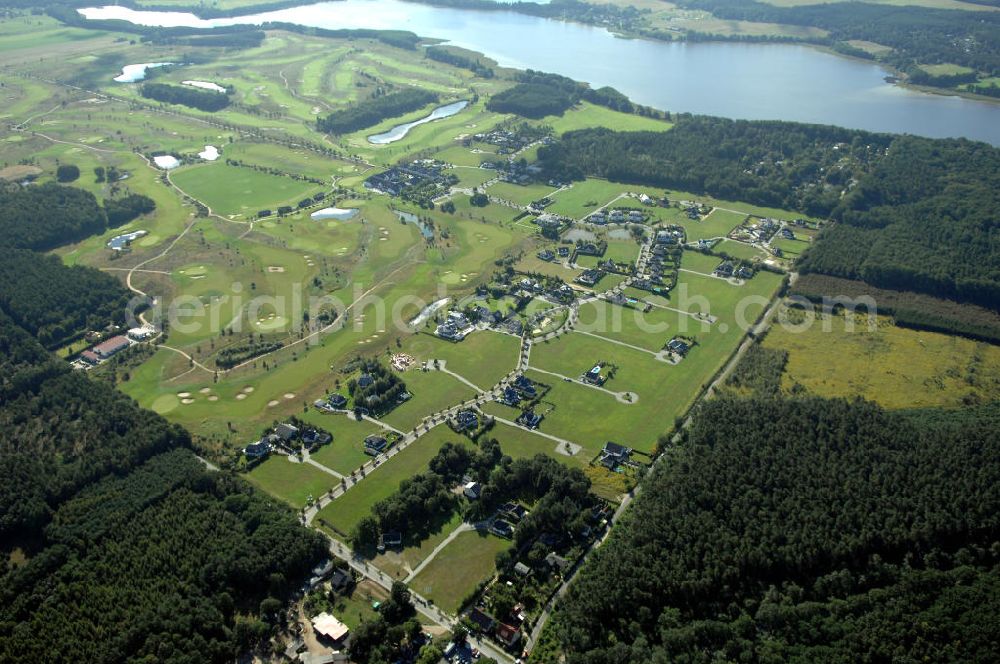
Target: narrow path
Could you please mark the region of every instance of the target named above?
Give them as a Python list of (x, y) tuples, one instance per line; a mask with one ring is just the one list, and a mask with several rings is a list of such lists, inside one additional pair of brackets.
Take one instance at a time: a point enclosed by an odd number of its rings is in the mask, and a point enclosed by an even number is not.
[(577, 329), (577, 333), (592, 337), (611, 343), (625, 347), (654, 356), (658, 360), (664, 362), (669, 363), (669, 359), (665, 359), (665, 352), (663, 351), (657, 352), (621, 341), (602, 336), (588, 331)]
[(547, 370), (541, 369), (535, 366), (529, 366), (530, 370), (554, 376), (559, 378), (563, 381), (604, 392), (612, 396), (617, 400), (623, 403), (630, 404), (638, 400), (637, 395), (632, 394), (632, 401), (628, 401), (624, 396), (625, 393), (612, 391), (602, 386), (592, 384), (585, 381)]
[(463, 522), (457, 527), (440, 543), (436, 546), (432, 552), (419, 563), (417, 567), (412, 570), (402, 582), (408, 584), (449, 544), (457, 538), (460, 534), (474, 530), (474, 528), (470, 523)]

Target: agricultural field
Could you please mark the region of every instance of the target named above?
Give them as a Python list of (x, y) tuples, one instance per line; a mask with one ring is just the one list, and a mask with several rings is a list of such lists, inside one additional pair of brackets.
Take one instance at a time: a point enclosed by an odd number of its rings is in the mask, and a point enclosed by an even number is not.
[(786, 309), (783, 314), (789, 325), (774, 324), (763, 343), (765, 347), (787, 349), (789, 356), (781, 382), (783, 390), (806, 392), (828, 397), (860, 397), (874, 401), (887, 408), (961, 407), (1000, 398), (1000, 350), (997, 346), (949, 335), (896, 327), (890, 318), (880, 316), (873, 327), (866, 316), (847, 318), (843, 316), (817, 315), (811, 323), (798, 312)]

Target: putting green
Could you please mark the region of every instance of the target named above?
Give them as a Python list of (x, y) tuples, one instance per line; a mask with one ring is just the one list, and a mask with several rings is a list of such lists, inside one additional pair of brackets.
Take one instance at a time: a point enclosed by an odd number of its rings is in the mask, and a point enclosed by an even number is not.
[(179, 398), (172, 394), (165, 394), (156, 398), (151, 405), (151, 409), (158, 414), (165, 414), (177, 408), (180, 404)]

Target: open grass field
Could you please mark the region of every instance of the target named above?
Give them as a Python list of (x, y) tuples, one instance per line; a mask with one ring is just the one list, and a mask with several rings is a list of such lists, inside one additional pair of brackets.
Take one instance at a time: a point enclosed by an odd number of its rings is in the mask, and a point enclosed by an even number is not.
[(427, 415), (449, 407), (475, 396), (474, 390), (454, 377), (439, 371), (408, 371), (404, 378), (408, 390), (413, 396), (410, 400), (396, 407), (383, 418), (385, 422), (403, 431), (408, 431), (420, 424)]
[(685, 217), (678, 222), (685, 228), (688, 241), (720, 237), (724, 237), (743, 222), (747, 215), (717, 208), (708, 215), (702, 219), (696, 221), (690, 220)]
[(556, 188), (541, 184), (520, 185), (501, 181), (490, 186), (486, 191), (490, 196), (514, 203), (515, 205), (526, 206), (530, 203), (552, 194), (556, 191)]
[(309, 464), (291, 462), (287, 456), (273, 455), (245, 475), (250, 482), (272, 495), (277, 497), (297, 509), (305, 506), (309, 497), (317, 498), (339, 483), (339, 479)]
[[(775, 323), (765, 339), (765, 347), (785, 349), (790, 353), (781, 386), (788, 391), (798, 384), (811, 393), (827, 397), (860, 397), (874, 401), (887, 408), (958, 407), (1000, 398), (1000, 347), (953, 336), (896, 327), (889, 318), (879, 318), (875, 330), (869, 329), (867, 318), (861, 317), (854, 321), (854, 331), (847, 331), (848, 320), (841, 316), (820, 316), (810, 325), (801, 324), (801, 331)], [(792, 312), (787, 320), (798, 324), (799, 318)]]
[[(996, 7), (958, 0), (871, 0), (871, 4), (881, 4), (893, 6), (915, 6), (942, 9), (977, 11), (995, 11)], [(802, 6), (818, 4), (829, 2), (829, 0), (763, 0), (768, 4), (779, 6)]]
[[(404, 345), (404, 349), (420, 361), (440, 360), (445, 362), (444, 368), (460, 375), (483, 389), (487, 389), (498, 382), (505, 375), (516, 368), (519, 351), (520, 340), (516, 337), (498, 332), (487, 330), (472, 333), (460, 342), (455, 343), (441, 339), (430, 334), (420, 334), (410, 337)], [(403, 376), (404, 380), (419, 370), (410, 370)]]
[[(762, 259), (768, 256), (766, 252), (748, 244), (728, 239), (725, 239), (713, 247), (714, 250), (725, 253), (735, 258), (751, 260), (754, 259)], [(792, 246), (796, 248), (801, 247), (802, 243), (796, 243)]]
[(376, 555), (371, 562), (380, 569), (394, 578), (402, 580), (409, 574), (456, 528), (462, 523), (461, 515), (456, 512), (451, 517), (431, 526), (431, 534), (417, 543), (409, 539), (404, 539), (404, 548), (400, 551), (389, 550), (382, 554)]
[(511, 546), (509, 541), (484, 533), (466, 532), (460, 534), (433, 559), (413, 580), (411, 584), (415, 591), (445, 610), (454, 613), (459, 609), (461, 603), (475, 588), (480, 582), (490, 577), (495, 571), (495, 555)]
[(431, 458), (435, 456), (443, 444), (448, 441), (470, 445), (468, 439), (451, 431), (446, 425), (440, 425), (382, 464), (359, 484), (323, 508), (317, 515), (317, 523), (322, 526), (324, 522), (348, 535), (360, 519), (369, 515), (374, 504), (393, 494), (401, 481), (425, 471)]
[(298, 416), (303, 420), (329, 432), (333, 437), (333, 441), (321, 447), (311, 455), (314, 460), (343, 475), (348, 475), (372, 458), (365, 454), (363, 441), (369, 434), (384, 433), (382, 427), (367, 421), (357, 421), (343, 414), (325, 413), (311, 408), (308, 412)]
[(282, 205), (294, 206), (302, 199), (323, 190), (320, 186), (286, 177), (272, 175), (251, 169), (232, 166), (222, 163), (213, 163), (185, 168), (177, 171), (171, 175), (172, 181), (186, 193), (208, 205), (215, 212), (223, 215), (248, 217), (265, 208), (273, 210)]
[(557, 136), (569, 131), (594, 127), (605, 127), (620, 131), (667, 131), (674, 125), (670, 122), (628, 113), (622, 113), (586, 102), (581, 102), (576, 106), (570, 109), (560, 116), (549, 116), (543, 119), (542, 123), (552, 127), (554, 132)]

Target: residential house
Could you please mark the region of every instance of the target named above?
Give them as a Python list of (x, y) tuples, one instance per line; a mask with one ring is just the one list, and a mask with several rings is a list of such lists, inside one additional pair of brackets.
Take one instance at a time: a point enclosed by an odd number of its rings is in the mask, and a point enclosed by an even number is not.
[(734, 269), (733, 265), (729, 262), (725, 261), (718, 266), (714, 271), (718, 276), (725, 277), (731, 277), (733, 273)]
[(744, 279), (748, 279), (753, 277), (754, 273), (753, 269), (747, 266), (741, 266), (736, 270), (734, 274), (737, 278)]
[(384, 451), (388, 446), (388, 441), (383, 437), (376, 434), (371, 434), (364, 439), (364, 452), (369, 455), (376, 456)]
[(519, 561), (515, 565), (513, 569), (515, 573), (520, 576), (524, 577), (528, 576), (531, 572), (531, 568), (524, 563)]
[(605, 381), (601, 374), (602, 367), (599, 363), (584, 374), (583, 378), (585, 382), (595, 385), (602, 385)]
[(328, 402), (330, 407), (336, 409), (343, 409), (347, 406), (348, 400), (346, 397), (340, 394), (334, 394), (329, 397)]
[(666, 345), (667, 349), (673, 353), (684, 356), (690, 351), (690, 344), (679, 338), (674, 338)]
[(521, 640), (521, 632), (519, 627), (502, 623), (497, 626), (495, 633), (496, 639), (508, 648), (514, 647)]
[(82, 352), (80, 356), (83, 360), (89, 364), (94, 365), (100, 363), (101, 359), (97, 354), (89, 350), (87, 350)]
[(299, 437), (300, 433), (298, 428), (292, 424), (284, 423), (280, 423), (275, 427), (274, 432), (282, 442), (288, 442)]
[(645, 220), (645, 215), (640, 211), (636, 210), (632, 210), (628, 212), (628, 218), (630, 222), (636, 223), (641, 222)]
[(454, 428), (459, 432), (477, 428), (479, 426), (479, 422), (477, 413), (471, 410), (461, 410), (456, 416), (454, 422)]
[(559, 246), (561, 247), (558, 247), (557, 252), (560, 257), (568, 257), (570, 252), (568, 247), (563, 246)]
[(245, 456), (249, 459), (263, 458), (269, 455), (273, 447), (265, 436), (260, 441), (248, 444), (243, 451)]
[(494, 618), (477, 607), (469, 613), (469, 620), (476, 626), (480, 633), (485, 634), (492, 634), (496, 622)]
[(500, 506), (498, 510), (498, 514), (507, 520), (518, 524), (529, 512), (526, 508), (519, 504), (511, 502), (509, 502)]
[(523, 398), (532, 399), (537, 396), (537, 390), (532, 381), (521, 374), (513, 381), (513, 387)]
[(385, 531), (380, 537), (377, 549), (380, 553), (388, 549), (393, 549), (397, 550), (402, 548), (402, 534), (398, 531)]
[(315, 633), (325, 638), (334, 643), (342, 643), (349, 633), (349, 628), (330, 613), (324, 612), (312, 619), (312, 623)]
[(333, 573), (330, 578), (331, 588), (338, 593), (343, 593), (348, 592), (355, 584), (354, 576), (350, 573), (338, 568)]
[(367, 388), (374, 384), (374, 377), (367, 373), (363, 373), (359, 378), (357, 382), (358, 386), (363, 389)]
[(474, 481), (470, 481), (465, 484), (463, 488), (463, 493), (465, 497), (471, 500), (478, 500), (482, 491), (482, 487), (481, 483)]
[(632, 449), (616, 443), (608, 441), (601, 451), (600, 463), (606, 467), (612, 470), (629, 461)]
[(578, 283), (585, 286), (592, 287), (596, 285), (603, 276), (603, 272), (596, 269), (587, 269), (578, 276), (575, 280)]
[(514, 531), (513, 525), (508, 522), (501, 519), (494, 519), (491, 523), (489, 527), (490, 532), (499, 537), (509, 539), (513, 537)]
[(561, 572), (565, 571), (569, 567), (571, 566), (571, 562), (567, 559), (559, 555), (554, 552), (550, 552), (545, 559), (545, 563), (552, 569)]
[(640, 193), (638, 197), (640, 202), (644, 205), (653, 205), (654, 203), (653, 199), (645, 193)]
[(544, 261), (551, 261), (555, 259), (555, 254), (551, 250), (545, 249), (545, 250), (538, 252), (537, 255), (538, 258)]
[(535, 413), (529, 409), (521, 413), (516, 420), (517, 423), (529, 429), (537, 429), (544, 416)]
[(318, 445), (324, 445), (332, 441), (332, 437), (329, 433), (320, 431), (315, 429), (308, 429), (302, 432), (301, 438), (304, 443), (309, 446)]
[(516, 406), (520, 401), (521, 399), (517, 391), (513, 388), (508, 386), (504, 388), (502, 395), (498, 400), (499, 402), (512, 407)]

